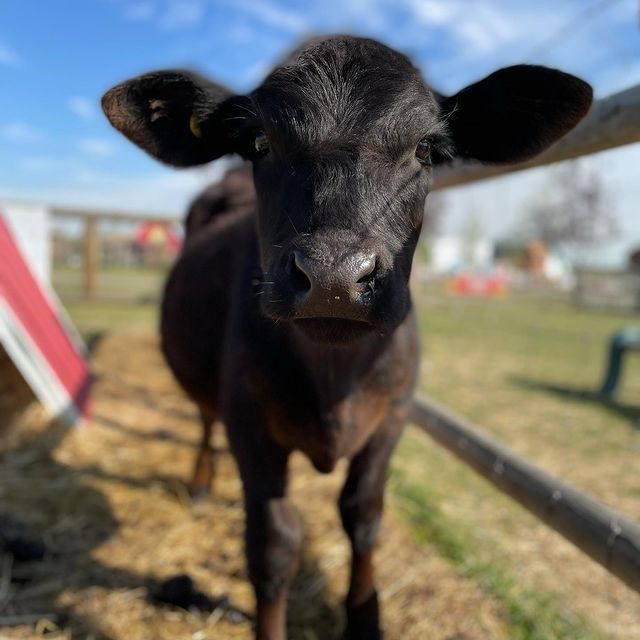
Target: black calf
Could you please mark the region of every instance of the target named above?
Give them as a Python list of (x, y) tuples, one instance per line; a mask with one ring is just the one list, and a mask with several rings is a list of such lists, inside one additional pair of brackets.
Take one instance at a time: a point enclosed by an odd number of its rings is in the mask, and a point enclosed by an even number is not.
[[(407, 283), (434, 167), (454, 156), (490, 162), (514, 162), (533, 157), (567, 132), (588, 112), (592, 89), (579, 79), (552, 69), (522, 65), (504, 69), (446, 99), (432, 90), (406, 56), (369, 39), (340, 36), (315, 41), (299, 48), (246, 97), (189, 73), (177, 71), (146, 74), (110, 89), (102, 103), (112, 124), (158, 160), (179, 166), (198, 165), (233, 152), (252, 162), (256, 199), (254, 207), (252, 189), (223, 187), (208, 207), (194, 209), (187, 220), (189, 239), (167, 283), (162, 310), (162, 347), (178, 381), (200, 407), (206, 427), (215, 416), (223, 421), (243, 480), (247, 520), (246, 536), (250, 575), (257, 598), (257, 637), (261, 640), (284, 640), (286, 593), (299, 563), (300, 527), (286, 496), (288, 455), (295, 449), (304, 452), (319, 471), (330, 472), (340, 457), (351, 461), (340, 503), (342, 519), (353, 548), (352, 571), (346, 603), (350, 638), (372, 640), (380, 637), (372, 557), (382, 511), (385, 476), (391, 454), (407, 414), (419, 359), (417, 335)], [(193, 489), (208, 486), (210, 471), (207, 432)]]

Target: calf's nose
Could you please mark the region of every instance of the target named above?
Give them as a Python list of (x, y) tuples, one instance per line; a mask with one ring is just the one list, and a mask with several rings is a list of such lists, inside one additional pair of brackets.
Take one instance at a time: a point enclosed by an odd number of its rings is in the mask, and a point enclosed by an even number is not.
[(365, 302), (376, 272), (377, 258), (376, 253), (363, 251), (346, 255), (332, 262), (325, 262), (311, 257), (303, 251), (295, 251), (293, 255), (291, 274), (291, 280), (296, 292), (299, 314), (304, 315), (347, 317), (353, 315), (354, 308), (362, 306)]

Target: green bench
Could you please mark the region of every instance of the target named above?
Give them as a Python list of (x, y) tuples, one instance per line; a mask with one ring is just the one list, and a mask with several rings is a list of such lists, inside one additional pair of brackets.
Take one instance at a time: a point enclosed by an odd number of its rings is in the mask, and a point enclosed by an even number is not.
[(610, 398), (614, 395), (619, 382), (624, 355), (630, 351), (640, 351), (640, 328), (628, 327), (617, 332), (611, 339), (609, 348), (607, 368), (599, 394), (606, 398)]

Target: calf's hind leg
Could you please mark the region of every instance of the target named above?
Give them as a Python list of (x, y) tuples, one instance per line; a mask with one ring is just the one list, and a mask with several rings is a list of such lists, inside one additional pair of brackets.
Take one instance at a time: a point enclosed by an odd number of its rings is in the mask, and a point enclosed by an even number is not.
[(213, 448), (211, 442), (213, 427), (216, 417), (214, 412), (199, 406), (200, 417), (202, 425), (202, 436), (195, 463), (192, 477), (188, 485), (189, 493), (193, 499), (205, 498), (210, 494), (215, 465)]
[(339, 504), (342, 523), (352, 545), (352, 557), (350, 581), (346, 602), (347, 625), (346, 638), (350, 640), (378, 640), (382, 637), (379, 624), (378, 596), (375, 587), (373, 563), (373, 553), (380, 525), (383, 507), (383, 498), (386, 476), (390, 458), (405, 421), (404, 410), (392, 413), (359, 453), (351, 461), (346, 482), (340, 495)]

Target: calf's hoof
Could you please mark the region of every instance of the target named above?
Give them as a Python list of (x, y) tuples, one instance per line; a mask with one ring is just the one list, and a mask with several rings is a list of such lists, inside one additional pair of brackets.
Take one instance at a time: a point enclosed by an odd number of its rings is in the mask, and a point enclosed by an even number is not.
[(193, 503), (200, 503), (208, 500), (211, 494), (211, 490), (209, 486), (203, 485), (197, 485), (191, 484), (187, 487), (190, 498)]
[(364, 602), (356, 606), (346, 604), (347, 627), (342, 640), (382, 640), (383, 636), (379, 624), (379, 609), (377, 592), (373, 592), (371, 596)]

